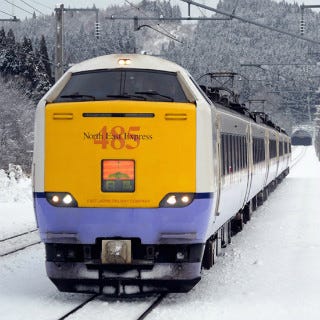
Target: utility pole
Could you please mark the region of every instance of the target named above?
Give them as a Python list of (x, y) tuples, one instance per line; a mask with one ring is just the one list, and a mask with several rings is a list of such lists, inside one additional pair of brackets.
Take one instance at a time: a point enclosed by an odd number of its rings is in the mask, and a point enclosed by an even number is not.
[(63, 74), (63, 22), (63, 17), (64, 5), (60, 4), (59, 8), (55, 8), (56, 22), (56, 36), (55, 57), (55, 80), (56, 82), (60, 79)]
[(95, 22), (95, 35), (98, 40), (100, 37), (100, 26), (98, 18), (99, 9), (95, 8), (64, 8), (64, 4), (60, 4), (60, 6), (55, 9), (56, 21), (56, 35), (55, 58), (55, 80), (56, 82), (60, 79), (63, 74), (63, 49), (64, 51), (63, 42), (64, 17), (63, 14), (65, 11), (71, 12), (88, 11), (95, 12), (96, 21)]

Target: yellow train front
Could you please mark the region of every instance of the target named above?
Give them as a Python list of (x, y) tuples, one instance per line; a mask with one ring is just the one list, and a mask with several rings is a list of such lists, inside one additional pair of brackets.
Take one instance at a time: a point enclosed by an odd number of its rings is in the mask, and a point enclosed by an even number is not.
[(185, 291), (193, 287), (200, 279), (201, 261), (207, 236), (207, 226), (212, 214), (213, 194), (206, 166), (198, 170), (204, 181), (209, 181), (202, 187), (197, 186), (197, 153), (210, 153), (212, 142), (197, 149), (197, 122), (202, 117), (209, 125), (207, 130), (211, 131), (210, 108), (206, 106), (197, 120), (197, 107), (201, 112), (201, 103), (196, 106), (197, 93), (196, 86), (185, 70), (175, 64), (158, 58), (141, 55), (110, 55), (89, 60), (71, 67), (38, 104), (36, 115), (35, 144), (33, 167), (34, 195), (35, 210), (41, 237), (46, 249), (46, 267), (48, 276), (61, 291), (100, 292), (115, 294), (132, 292), (136, 288), (146, 291), (150, 288), (164, 288), (174, 291)]

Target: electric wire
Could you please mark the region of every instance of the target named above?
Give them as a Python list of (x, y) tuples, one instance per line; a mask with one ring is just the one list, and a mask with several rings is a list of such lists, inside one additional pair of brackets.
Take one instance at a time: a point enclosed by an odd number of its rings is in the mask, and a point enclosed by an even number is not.
[(7, 0), (4, 0), (4, 1), (13, 6), (19, 9), (32, 15), (33, 15), (33, 12), (27, 11), (29, 10), (24, 9), (19, 6), (18, 6), (15, 4)]
[[(159, 22), (157, 25), (161, 30), (162, 28), (163, 32), (161, 32), (158, 30), (150, 26), (149, 27), (155, 31), (156, 31), (170, 38), (175, 41), (182, 43), (181, 41), (177, 40), (177, 38), (163, 27), (162, 27)], [(149, 17), (142, 9), (134, 5), (134, 4), (127, 0), (124, 1), (134, 8), (140, 12), (146, 17)], [(145, 24), (144, 26), (146, 26)]]
[(0, 12), (12, 17), (15, 18), (15, 16), (4, 11), (0, 10)]
[(45, 15), (45, 14), (36, 8), (32, 6), (25, 1), (23, 0), (18, 0), (20, 1), (24, 3), (24, 4), (38, 12), (43, 15)]
[(52, 8), (37, 1), (33, 0), (28, 0), (30, 1), (37, 4), (42, 6), (48, 9), (52, 10)]
[(197, 6), (201, 7), (201, 8), (221, 14), (230, 17), (231, 19), (235, 19), (245, 23), (251, 24), (261, 28), (263, 28), (276, 32), (290, 36), (305, 41), (313, 43), (319, 45), (320, 41), (315, 40), (310, 38), (308, 38), (289, 32), (276, 28), (257, 22), (238, 16), (234, 14), (230, 14), (226, 12), (213, 8), (191, 0), (180, 0), (180, 1)]

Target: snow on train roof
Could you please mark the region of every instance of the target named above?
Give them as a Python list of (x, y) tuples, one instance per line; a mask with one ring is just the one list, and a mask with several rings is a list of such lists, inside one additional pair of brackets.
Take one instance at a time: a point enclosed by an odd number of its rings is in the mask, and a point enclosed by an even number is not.
[[(182, 67), (172, 62), (156, 57), (147, 55), (137, 54), (112, 54), (98, 57), (84, 61), (73, 66), (68, 71), (72, 73), (91, 70), (107, 69), (122, 68), (128, 68), (147, 69), (168, 71), (175, 72), (184, 70)], [(128, 64), (119, 64), (123, 61), (128, 61)]]

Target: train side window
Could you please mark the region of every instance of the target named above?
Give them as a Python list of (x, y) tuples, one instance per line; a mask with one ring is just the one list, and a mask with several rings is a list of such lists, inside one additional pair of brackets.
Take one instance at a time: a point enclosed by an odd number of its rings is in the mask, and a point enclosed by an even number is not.
[(279, 156), (282, 156), (283, 154), (283, 142), (281, 142), (283, 141), (279, 142)]
[(228, 137), (225, 133), (224, 137), (225, 145), (224, 156), (225, 154), (224, 165), (224, 170), (226, 176), (228, 173), (228, 163), (229, 159), (228, 146), (229, 145), (228, 141)]
[(233, 165), (232, 169), (234, 169), (231, 171), (236, 172), (237, 170), (237, 151), (236, 136), (234, 135), (232, 135), (233, 147), (232, 151), (233, 155)]
[(229, 170), (231, 161), (231, 154), (230, 150), (231, 146), (230, 139), (230, 137), (227, 133), (226, 138), (226, 152), (227, 156), (226, 161), (226, 174), (229, 174)]
[(264, 161), (265, 159), (265, 141), (262, 137), (262, 139), (260, 139), (260, 145), (261, 149), (260, 156), (261, 156), (260, 161)]
[(277, 155), (276, 141), (272, 139), (270, 139), (269, 142), (269, 155), (270, 159), (275, 158)]
[(240, 140), (239, 138), (241, 137), (237, 136), (236, 135), (237, 149), (237, 170), (238, 172), (241, 168), (240, 163)]
[(236, 150), (237, 150), (236, 147), (236, 136), (232, 135), (233, 145), (233, 150), (232, 148), (233, 154), (233, 172), (236, 172), (237, 171)]
[(228, 135), (228, 156), (229, 154), (228, 159), (228, 174), (232, 173), (233, 168), (232, 165), (232, 137), (231, 135)]
[(245, 137), (241, 137), (242, 145), (242, 168), (246, 168), (246, 160), (245, 162), (246, 154), (246, 139)]
[(221, 168), (221, 174), (224, 175), (225, 175), (225, 135), (223, 134), (221, 134), (221, 147), (220, 152)]
[(245, 137), (244, 142), (244, 151), (243, 156), (244, 154), (244, 165), (246, 169), (248, 166), (248, 142), (247, 137)]
[(240, 149), (239, 156), (239, 162), (240, 170), (243, 169), (243, 145), (242, 138), (240, 135), (239, 140), (239, 151)]
[(257, 155), (256, 157), (257, 149), (256, 145), (257, 143), (256, 138), (253, 138), (252, 149), (254, 150), (252, 151), (253, 157), (253, 162), (255, 165), (256, 161)]

